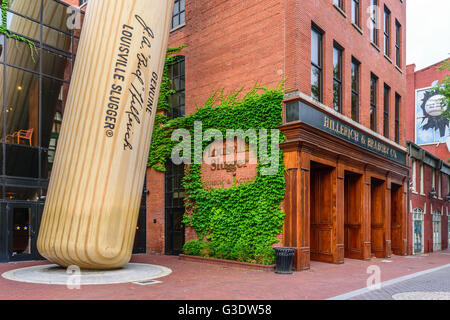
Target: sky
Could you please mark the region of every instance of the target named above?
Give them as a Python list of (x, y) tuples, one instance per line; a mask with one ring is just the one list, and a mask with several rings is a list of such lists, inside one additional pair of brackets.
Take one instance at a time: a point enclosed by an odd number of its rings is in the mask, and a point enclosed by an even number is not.
[(427, 67), (433, 64), (450, 57), (450, 0), (407, 0), (407, 64), (416, 64), (416, 71)]

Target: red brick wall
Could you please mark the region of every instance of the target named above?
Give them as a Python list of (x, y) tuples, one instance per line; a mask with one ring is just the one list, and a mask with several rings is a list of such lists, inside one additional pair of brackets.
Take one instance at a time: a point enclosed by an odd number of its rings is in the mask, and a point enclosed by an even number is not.
[[(382, 133), (383, 85), (384, 81), (391, 87), (390, 108), (390, 139), (394, 139), (395, 107), (395, 91), (402, 96), (400, 131), (400, 143), (405, 146), (404, 123), (404, 111), (406, 92), (405, 47), (406, 29), (406, 4), (396, 0), (379, 0), (380, 6), (387, 5), (391, 11), (391, 57), (394, 61), (395, 18), (402, 24), (402, 62), (400, 70), (384, 57), (382, 31), (378, 30), (380, 51), (370, 44), (370, 31), (366, 24), (369, 18), (368, 0), (361, 1), (361, 26), (363, 34), (359, 33), (351, 24), (351, 14), (350, 1), (345, 1), (346, 18), (333, 7), (333, 0), (311, 0), (306, 1), (288, 0), (186, 0), (186, 26), (172, 32), (169, 42), (170, 48), (187, 44), (182, 53), (186, 58), (186, 112), (190, 113), (203, 104), (215, 90), (225, 88), (225, 93), (229, 93), (241, 88), (245, 90), (252, 88), (257, 81), (266, 86), (272, 87), (286, 79), (286, 89), (297, 89), (310, 95), (310, 38), (312, 21), (324, 30), (324, 103), (332, 107), (332, 57), (333, 39), (344, 47), (343, 114), (350, 117), (351, 109), (351, 71), (350, 66), (352, 55), (361, 62), (360, 83), (360, 122), (369, 128), (370, 72), (374, 72), (379, 78), (378, 97), (378, 133)], [(147, 219), (148, 250), (154, 252), (163, 252), (164, 226), (151, 226), (155, 217), (164, 217), (164, 203), (155, 198), (159, 194), (164, 195), (164, 179), (152, 172), (147, 182), (153, 195), (149, 195)], [(380, 18), (382, 23), (382, 11)]]
[[(390, 139), (394, 140), (395, 124), (395, 91), (403, 97), (401, 109), (404, 117), (404, 107), (406, 92), (405, 51), (405, 40), (402, 41), (401, 51), (402, 55), (401, 72), (389, 61), (384, 56), (382, 30), (378, 30), (380, 51), (370, 44), (370, 30), (367, 24), (369, 17), (369, 1), (361, 1), (361, 23), (362, 35), (351, 23), (351, 1), (344, 1), (345, 5), (346, 18), (332, 5), (333, 1), (316, 0), (306, 1), (286, 0), (284, 2), (288, 9), (286, 19), (286, 49), (286, 74), (287, 80), (286, 87), (299, 90), (310, 95), (311, 51), (310, 47), (311, 21), (324, 31), (324, 97), (323, 101), (325, 105), (332, 106), (333, 100), (333, 60), (332, 51), (334, 40), (344, 48), (343, 57), (344, 72), (343, 77), (343, 114), (349, 117), (351, 116), (351, 61), (353, 56), (361, 63), (360, 76), (360, 123), (370, 128), (370, 73), (372, 72), (379, 77), (378, 87), (377, 126), (377, 132), (382, 134), (383, 118), (383, 83), (385, 82), (391, 87), (390, 106)], [(395, 18), (402, 24), (402, 39), (406, 38), (406, 5), (397, 0), (384, 1), (378, 0), (382, 9), (385, 3), (391, 11), (391, 59), (394, 60)], [(400, 143), (405, 146), (404, 122), (400, 121)]]
[[(406, 121), (407, 125), (407, 139), (411, 141), (415, 142), (415, 91), (419, 89), (431, 87), (433, 82), (437, 80), (440, 82), (448, 75), (450, 75), (450, 70), (440, 70), (436, 69), (443, 63), (440, 62), (421, 70), (415, 72), (415, 65), (407, 65), (407, 91), (408, 89), (407, 98), (407, 117)], [(443, 160), (446, 161), (450, 158), (450, 153), (445, 143), (437, 145), (428, 145), (422, 146), (424, 149)]]

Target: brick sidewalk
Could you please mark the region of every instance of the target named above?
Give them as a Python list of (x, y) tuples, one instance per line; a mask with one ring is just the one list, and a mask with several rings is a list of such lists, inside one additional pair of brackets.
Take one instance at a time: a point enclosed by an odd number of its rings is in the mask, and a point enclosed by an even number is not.
[[(235, 299), (274, 300), (326, 299), (332, 297), (365, 287), (368, 276), (367, 267), (371, 265), (378, 265), (381, 270), (381, 281), (385, 281), (421, 271), (445, 265), (450, 263), (450, 250), (426, 255), (411, 257), (394, 256), (389, 259), (374, 259), (370, 261), (363, 261), (346, 259), (344, 265), (338, 265), (316, 262), (311, 262), (311, 269), (307, 271), (297, 272), (292, 275), (279, 275), (274, 273), (247, 270), (193, 262), (181, 261), (176, 257), (148, 255), (137, 255), (133, 257), (132, 262), (153, 264), (165, 266), (173, 270), (171, 275), (157, 279), (163, 283), (144, 286), (130, 283), (114, 285), (83, 286), (80, 290), (69, 290), (65, 286), (51, 285), (30, 284), (11, 281), (0, 277), (0, 299), (6, 300), (63, 299), (103, 300), (108, 299), (157, 299), (170, 300), (175, 299), (182, 300), (186, 299), (199, 300), (231, 300)], [(27, 263), (18, 263), (0, 264), (0, 274), (8, 270), (42, 264), (47, 262), (29, 262)]]

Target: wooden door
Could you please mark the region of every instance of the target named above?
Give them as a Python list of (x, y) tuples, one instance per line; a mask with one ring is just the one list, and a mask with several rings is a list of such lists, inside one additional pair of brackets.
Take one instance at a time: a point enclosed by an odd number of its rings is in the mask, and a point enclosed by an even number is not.
[(311, 230), (310, 234), (311, 256), (311, 260), (314, 260), (326, 262), (333, 262), (333, 254), (335, 246), (335, 240), (333, 243), (333, 213), (334, 209), (333, 202), (333, 168), (317, 165), (312, 165), (311, 169), (310, 188), (310, 216)]
[(347, 173), (345, 174), (344, 207), (344, 240), (345, 256), (346, 258), (361, 259), (363, 258), (362, 247), (362, 241), (361, 237), (362, 233), (361, 229), (362, 217), (362, 176), (360, 175)]

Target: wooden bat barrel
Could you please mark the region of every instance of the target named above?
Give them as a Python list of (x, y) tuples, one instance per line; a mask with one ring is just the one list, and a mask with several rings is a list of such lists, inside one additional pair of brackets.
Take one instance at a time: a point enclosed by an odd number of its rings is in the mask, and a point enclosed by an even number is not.
[(38, 250), (43, 257), (63, 267), (75, 265), (83, 269), (113, 269), (123, 267), (131, 258), (144, 182), (146, 167), (166, 53), (174, 1), (160, 0), (89, 0), (68, 95), (65, 112), (37, 242)]

